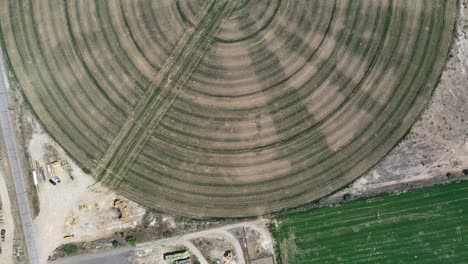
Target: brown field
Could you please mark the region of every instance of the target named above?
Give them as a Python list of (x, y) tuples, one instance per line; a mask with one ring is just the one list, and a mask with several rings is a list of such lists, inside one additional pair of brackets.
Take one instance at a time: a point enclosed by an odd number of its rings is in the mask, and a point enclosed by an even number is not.
[(195, 216), (236, 216), (259, 215), (310, 202), (343, 187), (371, 168), (395, 146), (417, 119), (427, 103), (444, 67), (452, 38), (457, 6), (457, 0), (412, 1), (402, 0), (206, 0), (131, 0), (62, 1), (54, 0), (0, 0), (1, 36), (11, 68), (35, 114), (49, 132), (82, 167), (90, 169), (96, 178), (127, 197), (150, 207), (174, 213)]

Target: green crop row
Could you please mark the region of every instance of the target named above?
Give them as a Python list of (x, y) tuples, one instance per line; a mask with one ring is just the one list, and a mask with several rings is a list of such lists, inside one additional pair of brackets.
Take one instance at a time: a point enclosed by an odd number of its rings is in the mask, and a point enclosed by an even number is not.
[(271, 226), (277, 245), (279, 262), (284, 264), (303, 263), (466, 263), (468, 255), (468, 182), (462, 182), (399, 194), (384, 195), (380, 197), (360, 200), (351, 202), (289, 215), (277, 219), (277, 224)]

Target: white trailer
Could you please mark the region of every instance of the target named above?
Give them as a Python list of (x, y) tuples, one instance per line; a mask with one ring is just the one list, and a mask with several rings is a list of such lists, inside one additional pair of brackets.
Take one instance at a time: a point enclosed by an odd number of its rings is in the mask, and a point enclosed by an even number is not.
[(37, 186), (38, 185), (38, 181), (37, 172), (35, 169), (32, 173), (34, 182), (34, 185)]

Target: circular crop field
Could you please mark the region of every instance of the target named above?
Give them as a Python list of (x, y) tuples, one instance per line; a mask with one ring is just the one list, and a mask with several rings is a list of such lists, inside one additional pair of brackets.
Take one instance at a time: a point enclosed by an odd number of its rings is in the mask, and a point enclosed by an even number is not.
[(12, 71), (34, 112), (45, 128), (82, 167), (90, 170), (96, 178), (125, 196), (150, 207), (182, 215), (227, 217), (259, 215), (308, 203), (345, 186), (372, 167), (398, 143), (423, 111), (443, 70), (451, 42), (457, 9), (456, 0), (230, 0), (100, 0), (92, 1), (70, 0), (0, 0), (1, 36)]

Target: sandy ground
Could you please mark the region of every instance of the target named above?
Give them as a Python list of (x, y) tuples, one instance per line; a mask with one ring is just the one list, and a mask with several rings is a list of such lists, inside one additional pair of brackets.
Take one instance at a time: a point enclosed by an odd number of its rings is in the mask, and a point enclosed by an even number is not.
[[(60, 177), (62, 181), (55, 186), (49, 183), (47, 178), (39, 181), (38, 188), (40, 207), (40, 212), (35, 221), (38, 231), (41, 259), (45, 263), (49, 255), (53, 253), (54, 249), (63, 243), (72, 242), (90, 241), (109, 236), (120, 230), (133, 227), (140, 223), (146, 211), (143, 207), (131, 202), (127, 203), (131, 213), (127, 219), (118, 219), (118, 211), (112, 206), (116, 198), (126, 200), (96, 183), (91, 176), (85, 174), (41, 128), (30, 116), (26, 121), (32, 123), (32, 135), (28, 148), (32, 160), (42, 165), (51, 161), (55, 158), (65, 161), (64, 164), (70, 165), (71, 176), (64, 170)], [(73, 235), (73, 238), (65, 240), (64, 235)]]
[[(202, 253), (206, 259), (209, 263), (213, 263), (217, 260), (220, 260), (221, 258), (227, 250), (233, 250), (233, 243), (229, 241), (222, 237), (218, 236), (216, 237), (214, 236), (209, 238), (197, 239), (191, 241)], [(235, 258), (238, 256), (234, 256)]]
[(0, 254), (2, 264), (13, 264), (13, 242), (14, 226), (12, 213), (10, 207), (10, 200), (3, 173), (0, 168), (0, 196), (2, 207), (2, 212), (4, 219), (2, 224), (0, 224), (0, 228), (6, 229), (7, 233), (6, 234), (6, 238), (4, 242), (0, 242), (0, 244), (2, 251), (1, 256)]

